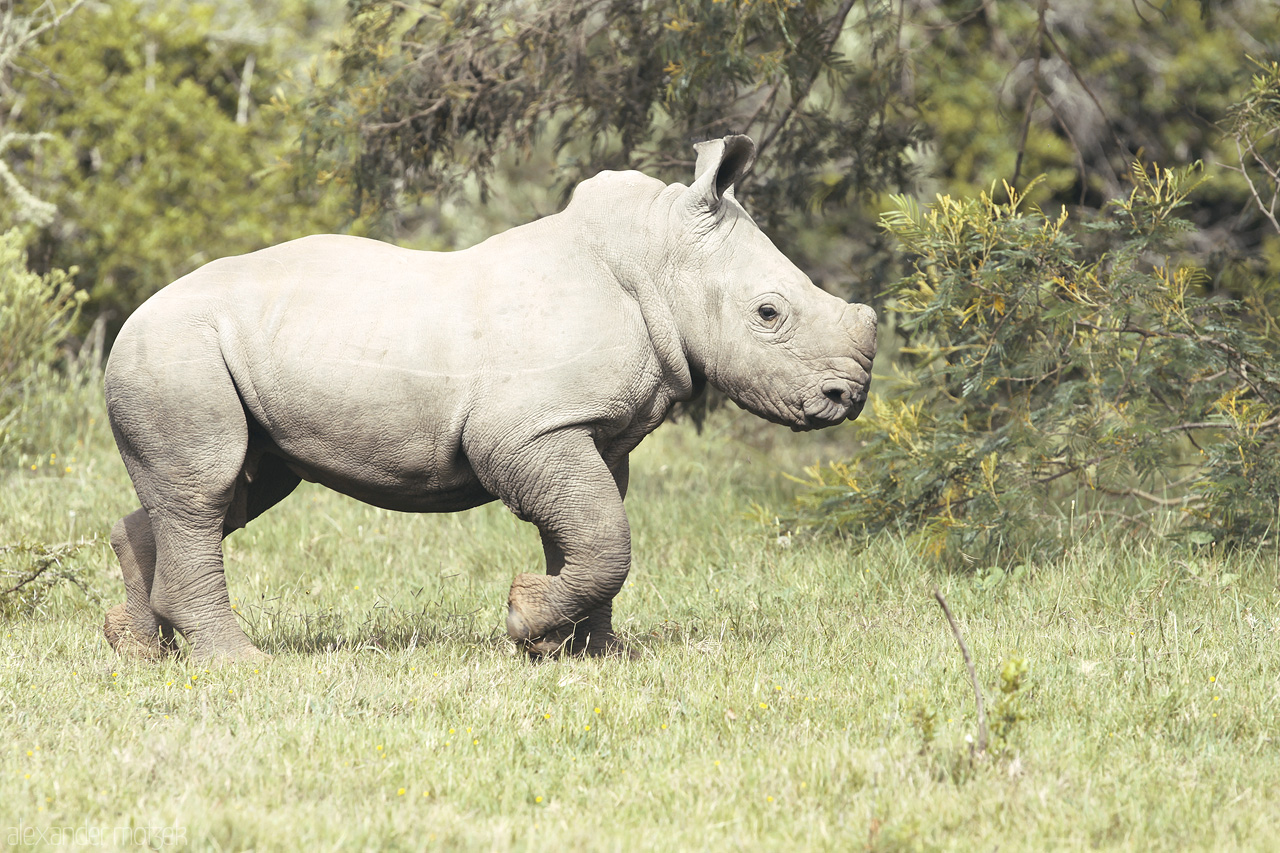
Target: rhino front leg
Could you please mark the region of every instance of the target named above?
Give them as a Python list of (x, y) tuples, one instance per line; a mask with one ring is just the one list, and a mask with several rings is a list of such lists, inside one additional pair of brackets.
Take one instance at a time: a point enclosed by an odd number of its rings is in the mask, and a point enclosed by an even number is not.
[[(597, 606), (578, 619), (533, 641), (526, 641), (525, 645), (528, 652), (536, 656), (548, 656), (563, 652), (571, 654), (598, 656), (615, 655), (630, 655), (628, 648), (617, 638), (612, 626), (612, 601)], [(547, 575), (558, 576), (563, 569), (565, 560), (563, 551), (544, 533), (542, 539), (547, 565)]]
[[(562, 652), (595, 656), (618, 655), (632, 656), (632, 651), (617, 638), (612, 626), (612, 601), (598, 606), (567, 628), (561, 629), (529, 647), (530, 653), (548, 655)], [(559, 575), (565, 565), (565, 555), (552, 537), (542, 532), (542, 542), (548, 575)], [(610, 467), (620, 498), (625, 501), (629, 477), (628, 458), (624, 456), (618, 463)]]
[(542, 437), (520, 453), (509, 455), (497, 473), (496, 491), (518, 516), (537, 525), (542, 536), (548, 571), (547, 575), (521, 574), (514, 579), (508, 601), (507, 634), (535, 654), (551, 653), (568, 642), (573, 652), (604, 653), (618, 650), (611, 624), (611, 602), (624, 583), (630, 567), (630, 534), (619, 482), (601, 458), (587, 431), (567, 431)]

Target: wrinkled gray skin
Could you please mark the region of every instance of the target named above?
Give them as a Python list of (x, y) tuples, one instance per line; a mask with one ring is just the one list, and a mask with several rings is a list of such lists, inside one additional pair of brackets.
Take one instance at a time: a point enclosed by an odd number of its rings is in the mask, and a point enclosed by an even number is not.
[(601, 655), (621, 649), (611, 628), (611, 604), (630, 570), (630, 534), (624, 507), (629, 454), (672, 408), (709, 382), (750, 412), (797, 430), (825, 427), (858, 415), (865, 399), (875, 347), (875, 312), (824, 293), (774, 247), (733, 197), (732, 187), (755, 159), (750, 139), (733, 136), (700, 144), (693, 186), (669, 185), (635, 172), (603, 173), (579, 185), (565, 211), (452, 253), (424, 253), (348, 236), (316, 236), (209, 264), (160, 291), (129, 318), (116, 342), (105, 373), (110, 422), (142, 507), (116, 524), (111, 540), (122, 566), (128, 601), (107, 614), (106, 635), (118, 652), (150, 659), (174, 652), (176, 631), (188, 638), (195, 658), (252, 659), (261, 655), (236, 623), (224, 577), (220, 541), (287, 496), (305, 478), (377, 506), (408, 512), (455, 512), (498, 499), (541, 532), (548, 573), (516, 575), (509, 594), (507, 633), (535, 655), (562, 649)]

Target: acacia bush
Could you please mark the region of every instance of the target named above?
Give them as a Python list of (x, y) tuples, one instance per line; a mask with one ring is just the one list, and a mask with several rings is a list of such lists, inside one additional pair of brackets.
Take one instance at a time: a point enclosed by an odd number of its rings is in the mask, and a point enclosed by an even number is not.
[(1212, 292), (1200, 269), (1179, 261), (1179, 238), (1191, 228), (1175, 214), (1203, 179), (1198, 166), (1176, 170), (1132, 166), (1133, 190), (1090, 221), (1026, 205), (1027, 189), (963, 199), (940, 194), (927, 208), (899, 195), (880, 221), (910, 259), (911, 272), (889, 289), (887, 311), (902, 340), (892, 379), (883, 382), (855, 429), (864, 446), (854, 459), (809, 469), (812, 488), (798, 499), (799, 523), (839, 529), (860, 542), (885, 529), (901, 529), (926, 553), (953, 564), (1043, 559), (1061, 553), (1083, 524), (1121, 524), (1149, 530), (1158, 514), (1172, 514), (1175, 532), (1199, 543), (1258, 544), (1272, 535), (1280, 492), (1280, 342), (1276, 320), (1261, 302), (1245, 304)]

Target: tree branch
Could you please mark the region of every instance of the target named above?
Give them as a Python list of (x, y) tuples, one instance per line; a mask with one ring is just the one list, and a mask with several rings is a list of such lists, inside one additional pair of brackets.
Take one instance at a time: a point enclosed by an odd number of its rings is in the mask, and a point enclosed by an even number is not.
[[(1259, 193), (1245, 163), (1244, 151), (1238, 135), (1235, 140), (1240, 166), (1239, 171), (1243, 175), (1251, 193), (1259, 209), (1278, 233), (1280, 233), (1280, 223), (1277, 219), (1275, 212), (1277, 198), (1280, 197), (1280, 190), (1272, 194), (1272, 202), (1270, 206), (1266, 205), (1261, 198)], [(1259, 162), (1269, 174), (1272, 174), (1254, 150), (1252, 143), (1248, 142), (1248, 149), (1254, 160)]]
[(1046, 16), (1048, 0), (1040, 0), (1037, 12), (1038, 18), (1034, 42), (1035, 54), (1032, 75), (1032, 91), (1028, 96), (1020, 129), (1018, 148), (1010, 186), (1016, 188), (1019, 180), (1029, 132), (1029, 128), (1036, 99), (1044, 98), (1040, 87), (1041, 77), (1041, 55), (1040, 44), (1043, 40), (1046, 30)]
[[(806, 99), (822, 69), (821, 59), (816, 65), (802, 91), (793, 96), (782, 116), (774, 127), (757, 146), (757, 158), (761, 157), (781, 131), (786, 128), (799, 105)], [(833, 17), (823, 40), (821, 52), (824, 58), (830, 51), (843, 29), (846, 20), (856, 0), (845, 0)]]
[(1096, 489), (1105, 494), (1115, 497), (1134, 497), (1155, 505), (1168, 507), (1177, 506), (1196, 506), (1202, 502), (1192, 500), (1189, 495), (1178, 498), (1163, 498), (1135, 487), (1115, 490), (1100, 488)]

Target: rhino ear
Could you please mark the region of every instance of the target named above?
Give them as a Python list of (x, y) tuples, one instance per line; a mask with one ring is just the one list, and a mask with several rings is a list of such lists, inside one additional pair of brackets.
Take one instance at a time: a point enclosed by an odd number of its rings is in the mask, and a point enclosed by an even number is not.
[(732, 198), (734, 185), (753, 165), (755, 157), (755, 146), (751, 139), (744, 135), (731, 135), (722, 138), (698, 143), (694, 146), (697, 156), (695, 167), (694, 183), (689, 190), (711, 210), (717, 209), (724, 197)]

